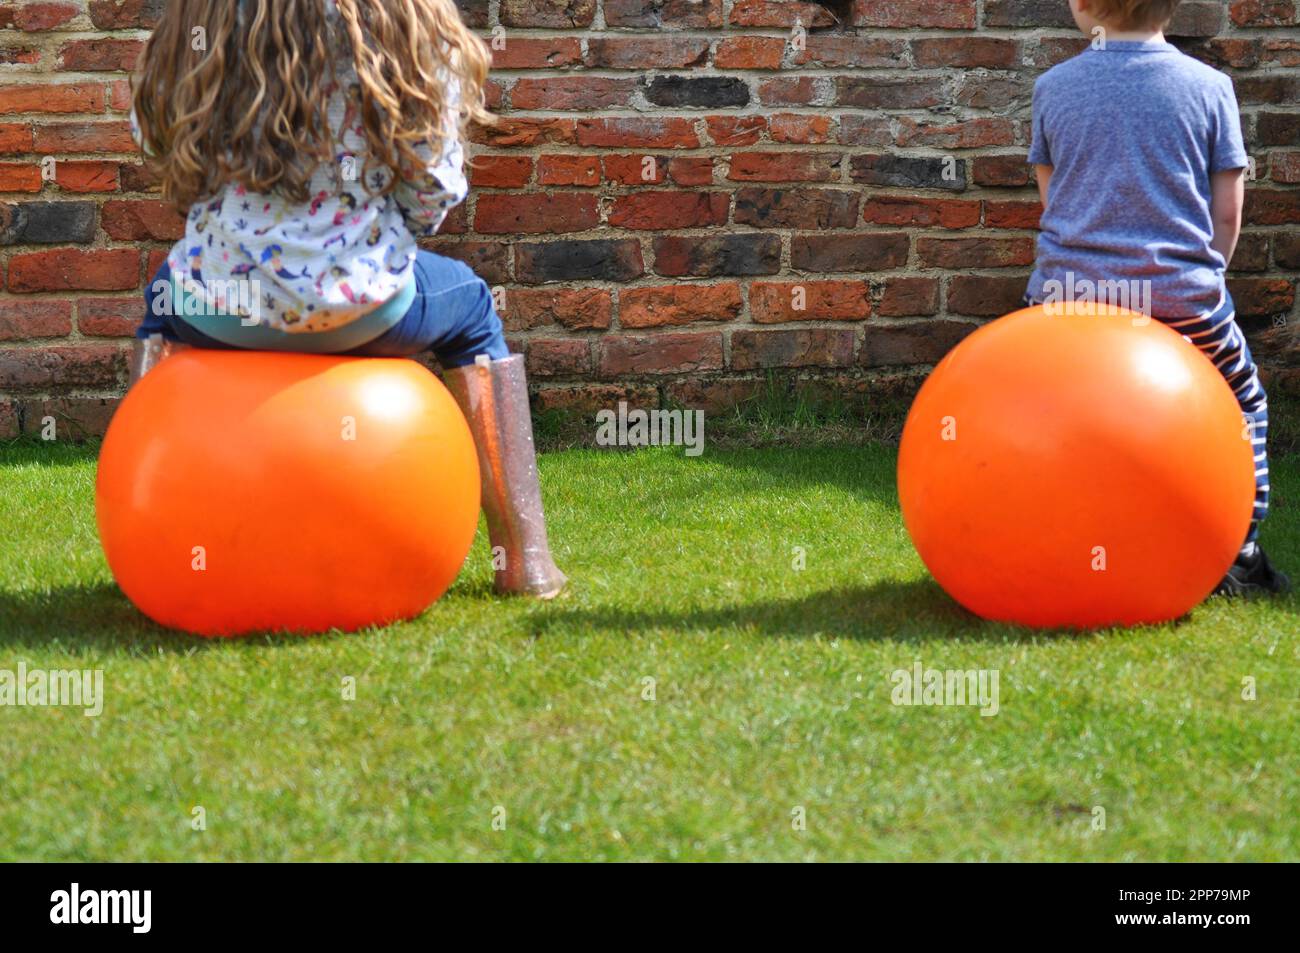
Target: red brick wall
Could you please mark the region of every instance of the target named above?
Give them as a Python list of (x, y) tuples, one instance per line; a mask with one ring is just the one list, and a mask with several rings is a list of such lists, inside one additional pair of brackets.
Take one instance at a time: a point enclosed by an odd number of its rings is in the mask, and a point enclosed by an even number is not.
[[(835, 389), (858, 391), (919, 373), (973, 326), (1016, 306), (1031, 261), (1038, 206), (1023, 160), (1030, 132), (1028, 107), (1034, 75), (1082, 47), (1063, 0), (833, 0), (824, 4), (771, 0), (460, 0), (467, 21), (497, 42), (492, 101), (506, 122), (479, 135), (473, 194), (430, 246), (471, 262), (498, 290), (510, 336), (527, 357), (542, 406), (600, 406), (621, 396), (715, 406), (740, 398), (768, 368), (784, 368)], [(127, 70), (137, 55), (162, 0), (0, 2), (0, 437), (54, 414), (75, 429), (101, 430), (125, 379), (125, 340), (140, 315), (139, 289), (182, 225), (158, 200), (127, 135)], [(1289, 361), (1277, 335), (1294, 335), (1300, 247), (1300, 5), (1294, 0), (1185, 0), (1172, 31), (1179, 45), (1234, 75), (1258, 179), (1252, 183), (1231, 285), (1248, 323), (1279, 362)], [(1276, 381), (1299, 383), (1295, 367), (1273, 372)], [(797, 19), (810, 29), (801, 44), (791, 28)]]

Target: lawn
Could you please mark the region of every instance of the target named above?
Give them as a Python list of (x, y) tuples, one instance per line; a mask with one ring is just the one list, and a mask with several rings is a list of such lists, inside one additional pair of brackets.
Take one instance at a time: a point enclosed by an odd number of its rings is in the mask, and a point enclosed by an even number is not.
[[(1179, 625), (1089, 634), (1043, 634), (982, 622), (959, 609), (928, 579), (901, 526), (893, 484), (894, 450), (886, 445), (710, 449), (693, 459), (676, 449), (550, 452), (541, 462), (557, 558), (573, 579), (572, 592), (552, 605), (494, 599), (483, 533), (454, 589), (417, 621), (353, 635), (208, 641), (163, 631), (138, 615), (115, 588), (98, 548), (93, 511), (94, 449), (17, 443), (0, 449), (0, 669), (102, 668), (106, 701), (100, 718), (67, 708), (0, 707), (0, 860), (158, 860), (455, 859), (1300, 860), (1299, 600), (1205, 604)], [(998, 670), (1001, 710), (990, 718), (971, 707), (895, 707), (891, 673), (920, 661), (925, 668)], [(1282, 566), (1300, 570), (1300, 457), (1273, 465), (1276, 508), (1264, 541)], [(1243, 700), (1244, 677), (1255, 678), (1256, 700)], [(355, 700), (344, 698), (345, 677), (355, 678)]]

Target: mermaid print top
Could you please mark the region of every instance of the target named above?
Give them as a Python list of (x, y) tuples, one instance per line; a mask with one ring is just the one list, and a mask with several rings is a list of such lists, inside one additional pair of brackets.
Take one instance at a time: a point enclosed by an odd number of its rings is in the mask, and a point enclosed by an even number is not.
[(434, 234), (452, 208), (464, 200), (468, 191), (457, 124), (458, 82), (447, 73), (444, 142), (419, 149), (425, 167), (407, 173), (390, 193), (379, 195), (396, 173), (384, 167), (366, 168), (367, 148), (360, 114), (358, 83), (349, 55), (344, 49), (337, 75), (329, 88), (328, 116), (335, 133), (335, 162), (323, 163), (312, 176), (309, 201), (298, 205), (277, 194), (261, 195), (233, 182), (188, 210), (185, 237), (173, 247), (168, 258), (173, 280), (211, 312), (287, 332), (320, 332), (345, 325), (391, 300), (413, 282), (417, 238)]

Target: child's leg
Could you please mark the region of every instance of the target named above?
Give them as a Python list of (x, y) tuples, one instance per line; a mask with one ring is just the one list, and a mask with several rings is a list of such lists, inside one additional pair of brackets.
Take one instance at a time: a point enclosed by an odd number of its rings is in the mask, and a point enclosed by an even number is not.
[(1267, 398), (1246, 340), (1235, 319), (1235, 306), (1231, 296), (1225, 293), (1225, 302), (1211, 315), (1189, 319), (1166, 319), (1164, 323), (1190, 339), (1215, 365), (1233, 390), (1245, 418), (1250, 422), (1256, 481), (1255, 505), (1250, 529), (1246, 542), (1248, 549), (1257, 540), (1260, 524), (1267, 514), (1269, 502), (1269, 471), (1267, 451), (1268, 411)]
[(466, 416), (478, 451), (482, 488), (482, 504), (488, 523), (497, 591), (551, 597), (562, 589), (567, 579), (554, 563), (550, 553), (539, 486), (523, 357), (509, 353), (488, 285), (460, 261), (420, 251), (416, 262), (417, 298), (410, 311), (399, 324), (377, 340), (350, 353), (374, 356), (408, 355), (431, 349), (443, 366), (445, 382)]

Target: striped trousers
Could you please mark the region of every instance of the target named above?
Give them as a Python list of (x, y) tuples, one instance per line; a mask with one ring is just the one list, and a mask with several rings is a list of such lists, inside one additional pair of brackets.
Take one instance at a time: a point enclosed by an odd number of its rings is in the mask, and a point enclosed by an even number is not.
[(1231, 295), (1225, 291), (1223, 303), (1210, 314), (1194, 318), (1158, 319), (1187, 338), (1211, 360), (1230, 386), (1240, 405), (1246, 425), (1250, 428), (1254, 458), (1256, 490), (1253, 515), (1247, 542), (1253, 542), (1257, 538), (1260, 524), (1267, 514), (1269, 503), (1269, 468), (1267, 452), (1268, 412), (1267, 397), (1246, 339), (1236, 320), (1235, 306)]

